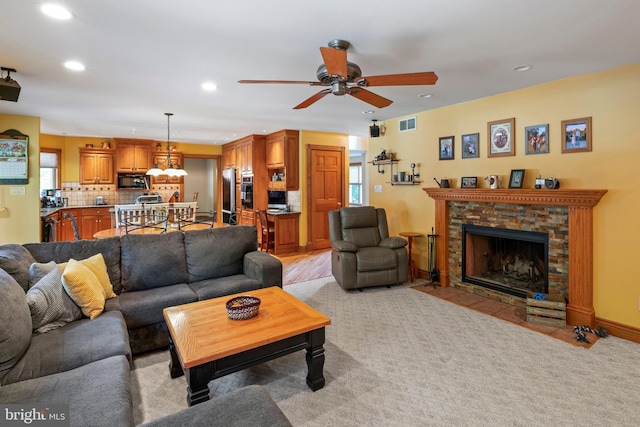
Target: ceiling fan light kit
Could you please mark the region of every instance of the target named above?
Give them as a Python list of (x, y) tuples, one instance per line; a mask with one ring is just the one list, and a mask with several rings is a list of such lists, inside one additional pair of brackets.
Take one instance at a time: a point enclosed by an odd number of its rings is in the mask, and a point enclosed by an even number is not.
[(339, 96), (350, 95), (378, 108), (384, 108), (394, 102), (365, 89), (365, 87), (378, 86), (432, 85), (436, 83), (438, 76), (432, 72), (423, 72), (362, 77), (362, 71), (358, 65), (347, 60), (347, 50), (351, 45), (347, 40), (335, 39), (328, 43), (328, 47), (319, 47), (324, 63), (319, 66), (316, 72), (317, 82), (274, 80), (240, 80), (239, 83), (248, 84), (307, 84), (311, 86), (329, 86), (297, 105), (293, 109), (300, 109), (308, 107), (330, 93)]

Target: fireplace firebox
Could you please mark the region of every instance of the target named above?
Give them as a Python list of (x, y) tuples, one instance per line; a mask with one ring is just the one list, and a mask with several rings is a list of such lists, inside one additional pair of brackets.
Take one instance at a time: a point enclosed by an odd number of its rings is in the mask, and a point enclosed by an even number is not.
[(548, 293), (548, 266), (549, 238), (548, 233), (462, 224), (462, 281), (526, 299), (528, 292), (537, 292)]

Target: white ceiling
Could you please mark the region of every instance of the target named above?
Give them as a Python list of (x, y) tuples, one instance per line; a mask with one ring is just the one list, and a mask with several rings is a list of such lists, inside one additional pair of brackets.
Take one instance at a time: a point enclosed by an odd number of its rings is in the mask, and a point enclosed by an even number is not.
[[(18, 72), (11, 76), (23, 86), (18, 103), (0, 101), (0, 113), (41, 117), (41, 133), (60, 135), (166, 139), (166, 112), (173, 112), (171, 140), (205, 144), (222, 143), (253, 133), (273, 132), (285, 128), (324, 131), (366, 136), (371, 119), (385, 120), (550, 81), (640, 61), (640, 1), (634, 0), (359, 0), (327, 0), (316, 2), (301, 0), (259, 0), (222, 1), (200, 0), (53, 0), (68, 7), (75, 16), (71, 21), (56, 21), (43, 15), (38, 8), (45, 0), (2, 0), (0, 7), (0, 66), (15, 68)], [(379, 110), (351, 96), (327, 96), (305, 110), (291, 109), (323, 88), (300, 85), (240, 85), (239, 79), (316, 80), (315, 71), (323, 61), (318, 48), (337, 38), (352, 42), (347, 58), (361, 67), (364, 76), (425, 71), (434, 71), (440, 78), (435, 86), (375, 87), (370, 90), (394, 101), (393, 105)], [(61, 65), (71, 58), (83, 62), (87, 68), (82, 72), (71, 72)], [(199, 88), (204, 81), (214, 82), (220, 89), (208, 93)], [(524, 64), (533, 65), (529, 72), (514, 72), (513, 67)], [(433, 93), (432, 98), (419, 98), (419, 93)]]

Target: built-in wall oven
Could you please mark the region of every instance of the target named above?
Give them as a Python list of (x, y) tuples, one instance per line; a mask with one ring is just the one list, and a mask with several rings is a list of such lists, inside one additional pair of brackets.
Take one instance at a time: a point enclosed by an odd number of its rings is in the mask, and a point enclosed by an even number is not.
[(253, 209), (253, 175), (242, 175), (241, 180), (241, 188), (240, 195), (241, 199), (242, 207), (248, 209)]

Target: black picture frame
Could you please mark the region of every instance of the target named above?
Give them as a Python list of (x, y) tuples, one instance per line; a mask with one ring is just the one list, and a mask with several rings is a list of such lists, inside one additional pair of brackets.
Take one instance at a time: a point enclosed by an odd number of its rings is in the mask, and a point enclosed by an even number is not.
[(525, 169), (514, 169), (516, 170), (511, 170), (511, 171), (508, 188), (512, 188), (519, 189), (523, 188)]
[(461, 188), (477, 188), (477, 177), (462, 177), (461, 180)]
[(439, 160), (453, 160), (454, 156), (455, 136), (449, 136), (445, 137), (439, 137)]
[(462, 135), (462, 159), (479, 158), (479, 133), (475, 133), (469, 134)]

